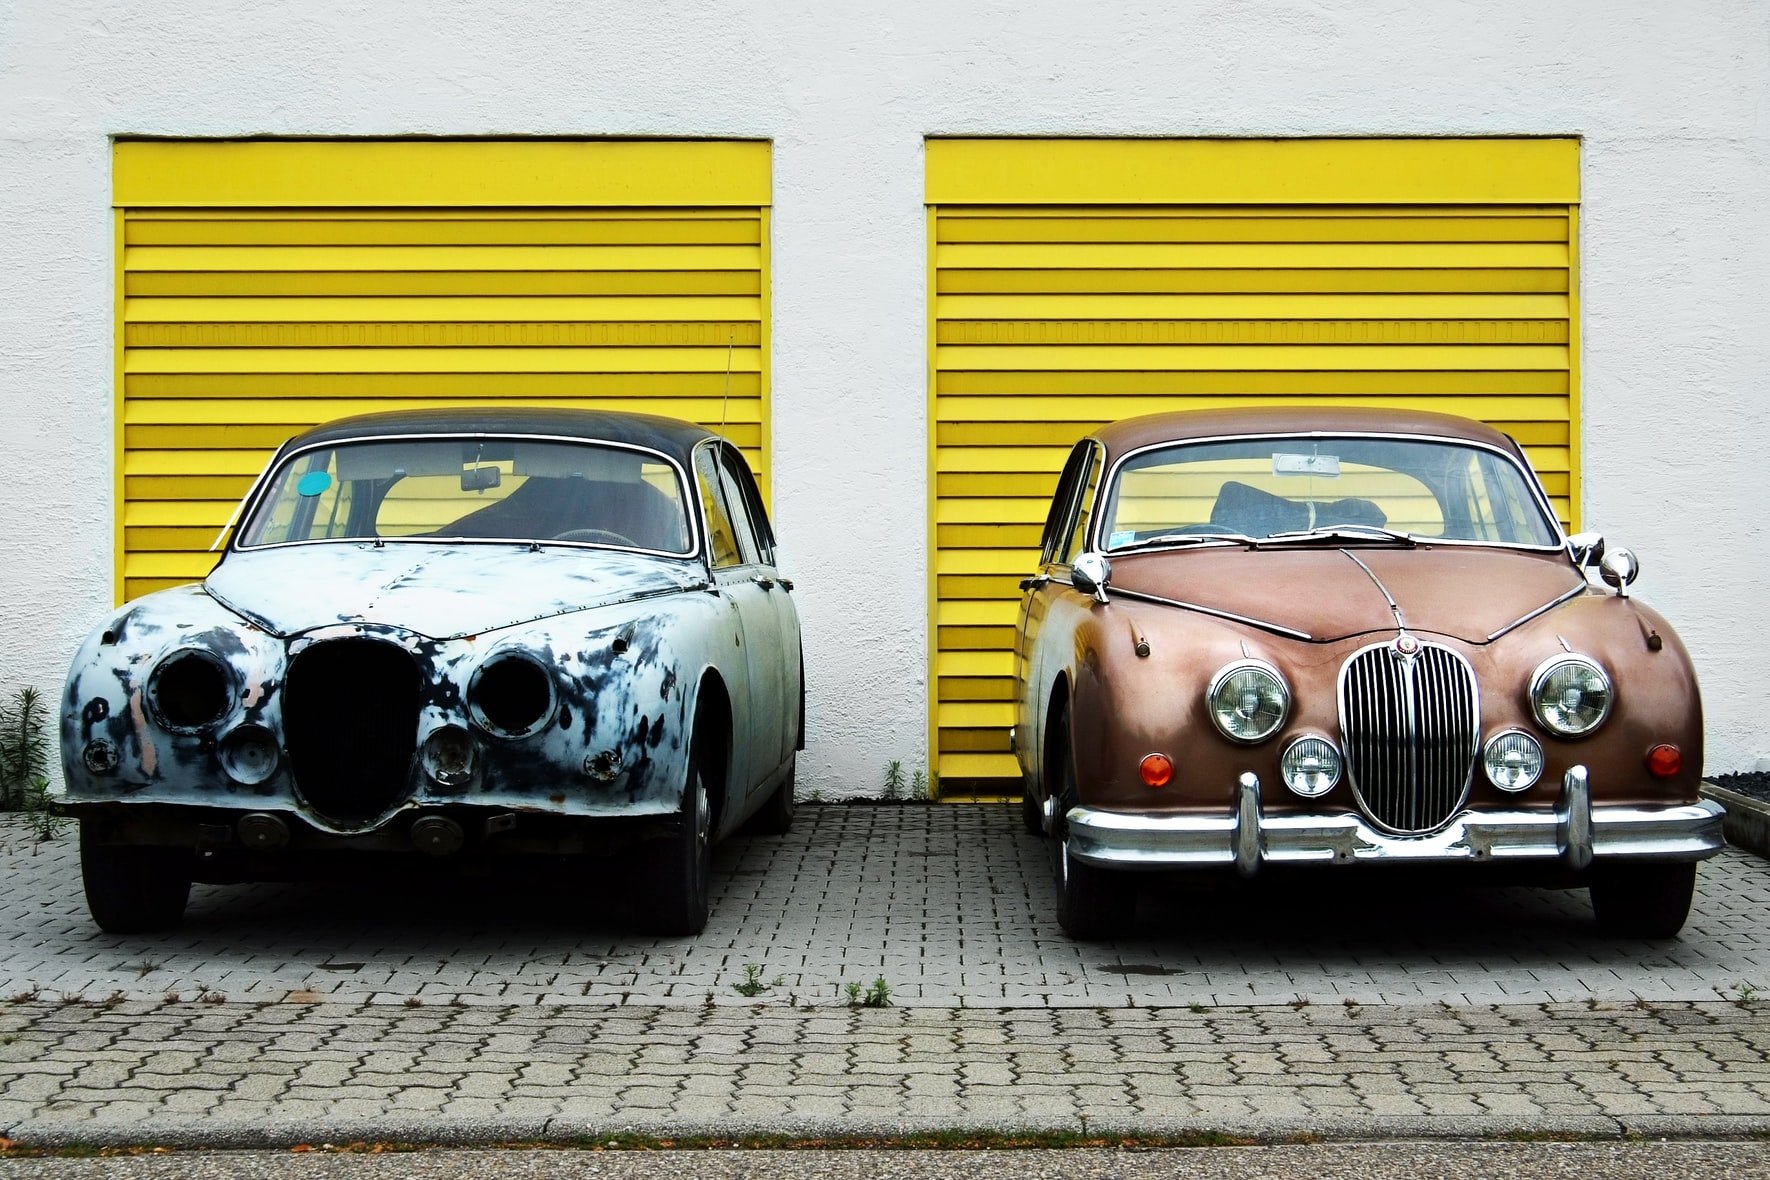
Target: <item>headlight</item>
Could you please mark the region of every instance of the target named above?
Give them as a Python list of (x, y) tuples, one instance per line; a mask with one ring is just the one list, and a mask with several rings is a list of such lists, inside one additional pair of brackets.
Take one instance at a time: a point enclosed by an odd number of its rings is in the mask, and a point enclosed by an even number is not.
[(1557, 656), (1538, 667), (1532, 677), (1529, 696), (1536, 718), (1549, 731), (1562, 737), (1578, 737), (1592, 732), (1606, 719), (1612, 703), (1612, 689), (1608, 676), (1598, 664), (1584, 656)]
[(185, 733), (194, 732), (220, 721), (233, 708), (234, 678), (218, 657), (207, 651), (187, 647), (173, 652), (158, 662), (148, 677), (145, 694), (148, 705), (157, 720), (166, 728)]
[(479, 727), (497, 736), (507, 738), (525, 738), (541, 730), (554, 717), (555, 695), (552, 673), (537, 658), (524, 651), (508, 651), (492, 655), (473, 672), (467, 695), (471, 718)]
[(1535, 738), (1521, 730), (1509, 730), (1496, 735), (1484, 747), (1483, 759), (1487, 777), (1498, 788), (1511, 792), (1523, 791), (1537, 782), (1543, 770), (1544, 756), (1542, 748)]
[(1207, 704), (1213, 720), (1222, 733), (1233, 740), (1246, 743), (1260, 742), (1272, 736), (1283, 724), (1288, 713), (1290, 693), (1282, 677), (1272, 666), (1256, 660), (1242, 660), (1227, 665), (1216, 674), (1207, 689)]
[(1311, 798), (1325, 794), (1335, 786), (1340, 777), (1342, 762), (1339, 751), (1328, 740), (1313, 736), (1305, 736), (1293, 741), (1285, 750), (1281, 759), (1281, 772), (1286, 785), (1298, 795)]

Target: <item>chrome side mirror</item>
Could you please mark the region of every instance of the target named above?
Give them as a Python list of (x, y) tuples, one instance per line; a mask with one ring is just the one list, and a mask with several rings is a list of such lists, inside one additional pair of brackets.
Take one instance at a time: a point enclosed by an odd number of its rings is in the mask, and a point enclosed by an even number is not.
[(1639, 561), (1629, 549), (1619, 547), (1605, 553), (1599, 564), (1600, 578), (1617, 592), (1620, 597), (1628, 597), (1628, 588), (1638, 576), (1640, 568)]
[(1092, 595), (1096, 602), (1105, 604), (1108, 600), (1105, 590), (1110, 580), (1110, 564), (1104, 556), (1096, 553), (1084, 553), (1076, 558), (1071, 567), (1071, 585), (1081, 592)]
[(1582, 568), (1590, 567), (1598, 564), (1605, 555), (1605, 544), (1602, 534), (1595, 532), (1580, 532), (1568, 538), (1574, 562)]

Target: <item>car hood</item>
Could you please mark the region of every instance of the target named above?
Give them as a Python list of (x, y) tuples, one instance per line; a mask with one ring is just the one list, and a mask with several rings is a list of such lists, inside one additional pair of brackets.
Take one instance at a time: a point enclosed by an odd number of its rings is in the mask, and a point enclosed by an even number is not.
[(1398, 627), (1391, 596), (1409, 630), (1438, 633), (1475, 644), (1487, 643), (1525, 617), (1583, 589), (1587, 583), (1562, 552), (1542, 553), (1469, 546), (1420, 546), (1416, 548), (1364, 546), (1251, 549), (1238, 545), (1127, 555), (1113, 558), (1110, 589), (1152, 595), (1306, 635), (1311, 641), (1326, 642)]
[(528, 548), (507, 544), (364, 543), (338, 542), (233, 552), (204, 580), (207, 592), (227, 607), (270, 632), (286, 637), (324, 626), (361, 623), (403, 628), (431, 638), (458, 638), (562, 614), (699, 586), (705, 578), (696, 563), (614, 551), (559, 547)]

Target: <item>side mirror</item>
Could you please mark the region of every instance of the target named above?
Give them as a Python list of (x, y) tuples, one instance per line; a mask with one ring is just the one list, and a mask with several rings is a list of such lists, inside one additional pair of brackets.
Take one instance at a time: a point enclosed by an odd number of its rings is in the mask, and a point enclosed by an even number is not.
[(1096, 553), (1084, 553), (1075, 559), (1071, 569), (1071, 586), (1084, 593), (1092, 595), (1096, 602), (1105, 604), (1108, 600), (1105, 590), (1110, 581), (1110, 564), (1104, 556)]
[(1640, 568), (1639, 561), (1629, 549), (1619, 547), (1606, 553), (1599, 564), (1600, 577), (1622, 597), (1628, 597), (1628, 588), (1638, 576)]
[(1583, 568), (1596, 565), (1603, 559), (1605, 552), (1605, 543), (1602, 535), (1596, 532), (1581, 532), (1570, 536), (1569, 543), (1575, 563)]

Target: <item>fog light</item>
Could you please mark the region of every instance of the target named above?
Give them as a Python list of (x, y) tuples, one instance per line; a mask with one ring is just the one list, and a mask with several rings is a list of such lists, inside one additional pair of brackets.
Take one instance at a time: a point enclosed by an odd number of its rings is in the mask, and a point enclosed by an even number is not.
[(257, 725), (242, 725), (228, 733), (219, 744), (218, 757), (223, 769), (234, 781), (249, 786), (263, 783), (275, 773), (280, 761), (280, 752), (275, 738), (268, 729)]
[(1325, 794), (1337, 784), (1341, 773), (1342, 761), (1339, 751), (1325, 738), (1306, 736), (1297, 739), (1287, 747), (1281, 759), (1281, 773), (1287, 787), (1300, 796), (1311, 798)]
[(432, 731), (424, 740), (421, 750), (421, 764), (427, 776), (441, 786), (449, 788), (462, 788), (468, 785), (473, 776), (475, 753), (474, 740), (467, 730), (458, 726), (445, 726)]
[(117, 747), (107, 739), (99, 738), (89, 742), (84, 749), (82, 757), (83, 762), (88, 771), (96, 775), (105, 775), (115, 772), (120, 762), (120, 755)]
[(1680, 771), (1682, 766), (1681, 751), (1673, 744), (1659, 744), (1652, 747), (1647, 753), (1647, 763), (1650, 773), (1658, 777), (1665, 778), (1674, 776)]
[(1165, 786), (1172, 780), (1173, 772), (1172, 762), (1167, 756), (1160, 753), (1152, 753), (1145, 756), (1140, 762), (1140, 774), (1145, 785), (1151, 788), (1160, 788)]
[(1496, 735), (1485, 745), (1483, 759), (1487, 777), (1499, 789), (1511, 792), (1523, 791), (1536, 783), (1543, 771), (1544, 759), (1542, 747), (1531, 735), (1519, 730), (1509, 730)]

